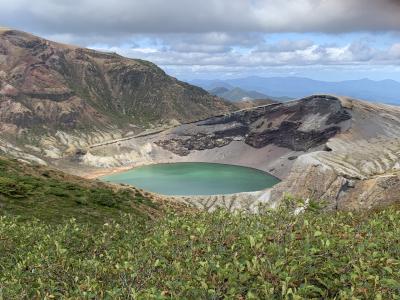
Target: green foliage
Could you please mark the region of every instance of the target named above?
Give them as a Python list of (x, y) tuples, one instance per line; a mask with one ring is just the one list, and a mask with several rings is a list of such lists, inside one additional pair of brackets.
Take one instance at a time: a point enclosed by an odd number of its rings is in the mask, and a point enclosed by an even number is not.
[(155, 204), (142, 194), (129, 188), (115, 190), (102, 183), (88, 182), (51, 170), (27, 166), (17, 161), (0, 159), (0, 299), (238, 299), (400, 299), (400, 211), (397, 206), (366, 212), (323, 212), (321, 202), (305, 201), (288, 197), (276, 211), (265, 210), (261, 214), (231, 213), (222, 210), (211, 213), (201, 212), (170, 212), (164, 217), (149, 219), (145, 211), (155, 212)]
[(19, 181), (17, 178), (0, 177), (0, 194), (11, 198), (25, 198), (29, 196), (33, 191), (35, 186), (27, 183), (23, 180)]
[(400, 287), (400, 209), (392, 207), (373, 212), (357, 213), (346, 212), (324, 213), (314, 207), (298, 215), (293, 214), (293, 201), (287, 201), (278, 211), (266, 211), (259, 215), (221, 211), (188, 213), (168, 213), (166, 217), (144, 223), (131, 215), (126, 215), (104, 224), (84, 224), (71, 220), (56, 226), (33, 220), (27, 222), (11, 217), (0, 217), (0, 286), (4, 299), (38, 298), (107, 299), (399, 299)]
[(17, 161), (0, 158), (0, 215), (14, 215), (19, 216), (21, 220), (29, 220), (35, 217), (48, 222), (58, 223), (75, 217), (78, 221), (87, 222), (104, 223), (107, 219), (118, 217), (122, 213), (132, 213), (139, 217), (147, 217), (146, 209), (156, 208), (154, 203), (136, 191), (128, 188), (115, 190), (101, 183), (84, 182), (84, 180), (72, 179), (65, 174), (47, 169), (40, 170), (36, 167), (31, 167)]
[(104, 189), (99, 189), (95, 190), (92, 190), (90, 196), (93, 197), (95, 203), (99, 204), (100, 205), (109, 207), (113, 207), (117, 206), (118, 201), (117, 196), (112, 191)]

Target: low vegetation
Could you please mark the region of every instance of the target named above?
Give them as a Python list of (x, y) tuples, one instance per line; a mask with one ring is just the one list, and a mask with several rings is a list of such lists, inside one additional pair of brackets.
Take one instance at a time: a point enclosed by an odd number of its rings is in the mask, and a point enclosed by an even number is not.
[(293, 201), (288, 201), (277, 212), (266, 211), (259, 215), (218, 211), (213, 213), (197, 212), (169, 212), (162, 218), (143, 221), (131, 214), (123, 215), (103, 224), (83, 223), (72, 218), (57, 225), (36, 219), (22, 221), (19, 217), (6, 216), (0, 217), (0, 295), (5, 299), (58, 299), (62, 298), (79, 299), (313, 299), (399, 299), (400, 289), (400, 210), (396, 206), (374, 211), (354, 213), (348, 212), (324, 213), (312, 205), (303, 213), (297, 215), (293, 213)]
[(57, 223), (74, 218), (81, 222), (101, 223), (119, 216), (123, 213), (130, 213), (139, 218), (145, 219), (158, 213), (157, 206), (139, 191), (132, 188), (116, 188), (101, 182), (90, 181), (41, 166), (32, 166), (13, 159), (0, 158), (0, 215), (19, 216), (20, 220), (36, 218), (46, 222)]

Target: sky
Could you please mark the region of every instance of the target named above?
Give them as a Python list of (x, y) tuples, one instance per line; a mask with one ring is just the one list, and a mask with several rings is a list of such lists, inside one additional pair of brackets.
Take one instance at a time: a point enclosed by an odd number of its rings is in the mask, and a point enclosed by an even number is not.
[(400, 81), (400, 0), (198, 0), (11, 0), (0, 0), (0, 25), (26, 31), (56, 41), (106, 51), (112, 51), (128, 57), (150, 60), (164, 69), (168, 73), (183, 80), (200, 79), (220, 79), (253, 76), (297, 76), (330, 81), (365, 78), (377, 80), (392, 79)]

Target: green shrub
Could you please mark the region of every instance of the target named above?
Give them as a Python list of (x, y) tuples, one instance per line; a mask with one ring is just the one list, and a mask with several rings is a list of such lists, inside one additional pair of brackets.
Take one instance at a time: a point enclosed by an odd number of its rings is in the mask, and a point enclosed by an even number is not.
[(117, 196), (113, 191), (106, 189), (98, 189), (94, 190), (90, 190), (90, 197), (94, 203), (96, 203), (100, 205), (109, 207), (113, 207), (117, 206), (119, 200)]
[(395, 206), (374, 212), (358, 213), (344, 212), (326, 213), (312, 209), (296, 216), (283, 209), (258, 215), (220, 211), (209, 213), (202, 212), (177, 214), (172, 212), (165, 217), (145, 222), (132, 215), (125, 215), (117, 220), (101, 225), (78, 223), (74, 220), (55, 226), (39, 221), (22, 222), (17, 219), (8, 217), (0, 218), (0, 287), (4, 299), (38, 298), (104, 299), (399, 299), (400, 285), (400, 212)]
[(123, 189), (116, 192), (110, 187), (82, 179), (82, 185), (77, 178), (72, 178), (60, 172), (43, 168), (39, 168), (16, 161), (0, 157), (0, 215), (17, 215), (26, 220), (30, 220), (35, 217), (56, 224), (74, 217), (80, 222), (104, 223), (108, 219), (117, 217), (123, 212), (130, 212), (140, 218), (145, 218), (149, 216), (151, 208), (156, 208), (150, 200), (143, 198), (142, 204), (137, 201), (134, 193), (129, 189)]
[(62, 188), (63, 187), (54, 186), (49, 189), (48, 193), (59, 197), (70, 197), (71, 195), (69, 191)]
[(79, 196), (74, 198), (75, 203), (82, 205), (88, 205), (89, 202), (88, 201), (86, 197), (84, 196)]
[(24, 198), (33, 193), (33, 186), (25, 183), (15, 178), (5, 177), (0, 177), (0, 194), (13, 198)]

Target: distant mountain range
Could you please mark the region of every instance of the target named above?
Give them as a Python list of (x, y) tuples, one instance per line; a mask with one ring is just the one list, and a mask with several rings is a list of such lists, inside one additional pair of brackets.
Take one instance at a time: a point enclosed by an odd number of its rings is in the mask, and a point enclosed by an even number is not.
[(375, 102), (380, 102), (400, 105), (400, 82), (392, 80), (386, 80), (376, 81), (368, 79), (353, 80), (349, 80), (337, 82), (331, 82), (315, 80), (301, 77), (271, 77), (267, 78), (255, 76), (250, 77), (222, 80), (208, 80), (198, 79), (190, 82), (210, 91), (215, 88), (219, 88), (224, 87), (228, 89), (238, 88), (249, 91), (255, 91), (267, 95), (268, 98), (276, 99), (277, 97), (298, 98), (307, 96), (313, 94), (327, 94), (344, 95), (356, 98), (363, 99)]
[(246, 101), (255, 100), (266, 100), (274, 102), (282, 102), (287, 101), (293, 99), (288, 97), (275, 97), (271, 96), (255, 91), (250, 90), (245, 90), (241, 88), (231, 86), (227, 84), (223, 83), (222, 86), (216, 87), (210, 89), (206, 88), (210, 94), (223, 98), (232, 102)]
[(233, 101), (234, 102), (249, 99), (263, 99), (268, 98), (268, 96), (262, 93), (260, 93), (256, 91), (250, 91), (244, 90), (238, 87), (237, 87), (230, 89), (226, 87), (216, 87), (216, 88), (209, 90), (210, 94), (221, 97), (227, 100)]

